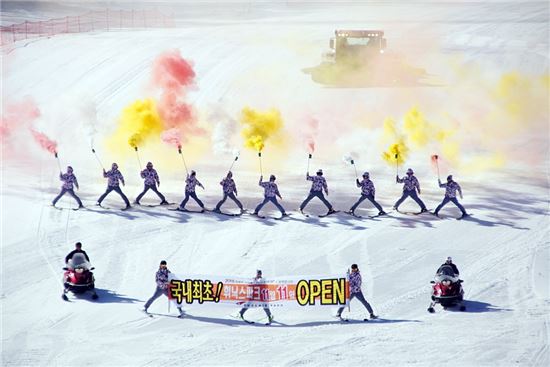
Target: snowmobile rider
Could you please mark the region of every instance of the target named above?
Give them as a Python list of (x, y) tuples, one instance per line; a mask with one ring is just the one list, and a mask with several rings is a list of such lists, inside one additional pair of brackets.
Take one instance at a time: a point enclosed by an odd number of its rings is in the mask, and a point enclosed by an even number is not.
[(145, 169), (139, 173), (144, 180), (144, 190), (138, 196), (135, 201), (136, 204), (140, 205), (140, 201), (147, 191), (150, 189), (158, 195), (161, 200), (160, 205), (167, 205), (169, 204), (166, 200), (162, 193), (158, 192), (157, 186), (160, 186), (160, 182), (159, 177), (157, 171), (153, 168), (153, 164), (150, 162), (148, 162)]
[(260, 176), (259, 182), (259, 186), (264, 187), (264, 200), (255, 208), (254, 215), (258, 215), (258, 214), (261, 209), (267, 202), (271, 201), (279, 210), (283, 216), (287, 215), (284, 208), (279, 204), (277, 200), (277, 195), (282, 201), (282, 196), (281, 196), (276, 183), (275, 184), (276, 176), (271, 174), (269, 182), (262, 182), (263, 176)]
[(178, 207), (179, 210), (185, 211), (185, 207), (190, 197), (194, 199), (201, 208), (201, 212), (205, 211), (204, 210), (204, 205), (202, 201), (198, 198), (195, 191), (195, 187), (198, 186), (204, 190), (204, 187), (196, 177), (196, 171), (192, 170), (190, 175), (187, 176), (186, 181), (185, 193), (185, 197)]
[(323, 190), (328, 197), (328, 186), (326, 180), (323, 176), (323, 172), (321, 168), (316, 172), (316, 176), (310, 176), (308, 171), (306, 174), (306, 180), (312, 181), (312, 185), (308, 196), (302, 203), (299, 207), (301, 213), (306, 206), (314, 197), (318, 197), (328, 209), (327, 215), (335, 212), (332, 206), (324, 197)]
[(437, 274), (439, 274), (441, 271), (442, 267), (447, 266), (451, 266), (456, 277), (460, 276), (459, 275), (459, 271), (457, 267), (453, 262), (451, 257), (449, 255), (446, 260), (438, 269), (436, 273)]
[(456, 197), (457, 195), (457, 190), (461, 200), (463, 197), (460, 185), (457, 182), (453, 181), (453, 176), (449, 175), (447, 178), (447, 182), (443, 184), (441, 182), (438, 178), (439, 188), (445, 188), (446, 190), (444, 198), (440, 205), (434, 210), (434, 215), (438, 216), (439, 211), (450, 201), (452, 202), (461, 210), (462, 214), (461, 219), (468, 215), (465, 210), (463, 206), (459, 203)]
[(57, 197), (51, 202), (54, 207), (57, 202), (65, 193), (69, 193), (77, 202), (79, 209), (84, 207), (79, 197), (75, 194), (73, 188), (73, 184), (79, 190), (79, 185), (76, 177), (73, 172), (73, 168), (69, 165), (67, 168), (67, 173), (63, 174), (61, 171), (59, 177), (63, 183), (61, 191)]
[(214, 210), (216, 212), (220, 211), (221, 207), (228, 197), (234, 201), (240, 209), (242, 214), (244, 210), (242, 203), (236, 198), (237, 194), (237, 191), (235, 182), (232, 178), (233, 175), (231, 171), (229, 171), (226, 177), (221, 180), (220, 184), (222, 187), (223, 193), (223, 197), (221, 201), (217, 204)]
[(111, 191), (115, 191), (121, 196), (124, 201), (126, 205), (126, 209), (131, 208), (130, 203), (128, 199), (122, 191), (119, 185), (119, 180), (124, 187), (125, 185), (124, 177), (118, 169), (118, 165), (115, 163), (112, 164), (112, 170), (108, 171), (103, 170), (103, 176), (108, 179), (108, 184), (106, 192), (102, 195), (100, 197), (97, 202), (97, 205), (101, 206), (101, 203), (104, 199)]
[[(159, 269), (156, 273), (155, 278), (156, 284), (156, 288), (155, 292), (152, 297), (148, 300), (144, 306), (144, 311), (146, 312), (153, 302), (163, 294), (168, 297), (169, 287), (169, 274), (171, 273), (167, 267), (167, 262), (164, 260), (162, 260), (159, 265)], [(180, 318), (184, 316), (184, 312), (180, 305), (178, 308), (180, 314), (179, 316)]]
[[(362, 280), (360, 272), (357, 264), (351, 264), (351, 272), (349, 276), (350, 298), (349, 303), (353, 298), (357, 298), (365, 307), (369, 313), (371, 319), (375, 319), (379, 317), (373, 314), (373, 310), (371, 306), (364, 297), (361, 290)], [(336, 317), (340, 318), (345, 306), (341, 306), (337, 312)]]
[(82, 251), (82, 246), (81, 242), (76, 242), (75, 245), (75, 250), (71, 251), (65, 258), (65, 263), (67, 264), (72, 258), (76, 253), (81, 253), (85, 256), (86, 260), (86, 261), (90, 262), (90, 260), (87, 254), (83, 249)]
[(356, 209), (360, 204), (362, 202), (367, 198), (379, 211), (378, 215), (382, 215), (387, 214), (383, 210), (381, 206), (375, 201), (375, 188), (373, 183), (369, 177), (369, 172), (364, 172), (362, 176), (364, 180), (360, 181), (356, 178), (356, 184), (358, 188), (361, 188), (361, 195), (357, 202), (350, 208), (350, 213), (353, 214)]
[[(258, 284), (262, 282), (262, 271), (258, 269), (256, 275), (256, 276), (253, 280), (253, 284)], [(268, 321), (270, 324), (273, 319), (273, 317), (268, 307), (263, 307), (263, 309), (266, 314), (268, 318)], [(248, 309), (248, 307), (244, 307), (239, 311), (240, 318), (244, 320), (244, 314)]]
[[(396, 174), (396, 183), (403, 183), (403, 194), (401, 198), (394, 204), (394, 209), (398, 211), (398, 207), (406, 198), (410, 196), (421, 208), (421, 213), (426, 212), (427, 210), (425, 205), (419, 197), (418, 197), (421, 193), (419, 182), (415, 176), (413, 170), (409, 167), (407, 171), (405, 177), (401, 178)], [(418, 191), (418, 196), (416, 192), (416, 191)]]

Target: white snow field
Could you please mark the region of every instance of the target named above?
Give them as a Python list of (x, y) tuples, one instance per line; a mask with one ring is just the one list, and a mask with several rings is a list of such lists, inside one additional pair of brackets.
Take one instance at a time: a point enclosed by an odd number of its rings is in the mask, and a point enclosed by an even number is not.
[[(456, 114), (463, 100), (468, 110), (479, 84), (472, 83), (456, 92), (452, 84), (459, 79), (448, 65), (471, 66), (481, 76), (517, 71), (532, 75), (549, 73), (549, 6), (547, 2), (471, 3), (366, 2), (333, 4), (305, 2), (275, 5), (267, 3), (232, 4), (238, 11), (224, 13), (215, 3), (201, 3), (199, 16), (172, 29), (114, 31), (64, 35), (18, 43), (2, 52), (2, 105), (31, 97), (43, 113), (39, 128), (59, 143), (60, 162), (73, 165), (81, 186), (78, 192), (88, 210), (56, 210), (49, 205), (60, 188), (56, 161), (29, 141), (2, 142), (2, 268), (2, 366), (409, 366), (550, 366), (549, 333), (550, 309), (549, 120), (532, 125), (526, 120), (513, 136), (478, 138), (471, 129), (471, 144), (464, 138), (463, 154), (498, 146), (506, 152), (506, 164), (481, 171), (455, 169), (440, 172), (443, 177), (452, 172), (464, 191), (463, 205), (474, 215), (465, 221), (454, 220), (460, 213), (451, 203), (441, 211), (443, 220), (429, 215), (409, 216), (393, 212), (389, 217), (357, 219), (342, 213), (324, 218), (293, 215), (283, 221), (174, 212), (161, 207), (138, 207), (125, 212), (116, 193), (106, 199), (107, 211), (93, 205), (106, 186), (75, 108), (86, 98), (97, 106), (98, 134), (93, 138), (104, 164), (117, 160), (128, 184), (123, 189), (132, 201), (143, 186), (134, 155), (118, 156), (100, 145), (116, 126), (116, 119), (124, 107), (136, 99), (146, 97), (151, 63), (161, 52), (176, 49), (195, 65), (197, 87), (187, 96), (202, 116), (217, 105), (235, 118), (240, 107), (280, 108), (289, 136), (299, 130), (295, 118), (303, 110), (321, 115), (321, 130), (311, 170), (323, 167), (329, 183), (330, 199), (337, 209), (347, 210), (358, 196), (353, 169), (341, 162), (341, 156), (351, 151), (359, 152), (358, 170), (369, 170), (377, 190), (377, 200), (388, 210), (401, 193), (401, 185), (395, 185), (395, 168), (384, 163), (369, 134), (354, 119), (372, 113), (371, 129), (379, 129), (386, 114), (399, 118), (414, 104), (428, 113), (442, 107)], [(381, 320), (343, 323), (334, 318), (335, 307), (278, 308), (273, 325), (249, 325), (231, 317), (238, 309), (220, 305), (186, 306), (187, 318), (148, 317), (139, 311), (155, 289), (154, 275), (162, 258), (178, 275), (203, 274), (252, 277), (261, 268), (265, 277), (344, 273), (352, 263), (358, 263), (363, 275), (363, 292)], [(335, 28), (384, 29), (391, 49), (397, 50), (439, 80), (437, 85), (385, 88), (327, 88), (314, 83), (301, 69), (317, 65)], [(276, 173), (286, 209), (294, 213), (310, 188), (303, 176), (307, 158), (299, 143), (289, 143), (282, 149), (265, 146), (264, 174)], [(89, 296), (70, 296), (70, 303), (61, 300), (63, 258), (81, 240), (94, 266), (99, 299), (93, 302)], [(427, 312), (434, 272), (447, 256), (453, 256), (463, 280), (467, 311), (437, 309), (435, 315)], [(197, 193), (211, 209), (220, 197), (219, 181), (232, 161), (230, 156), (213, 155), (207, 133), (186, 158), (207, 188)], [(151, 159), (159, 169), (162, 191), (172, 203), (182, 199), (184, 173), (177, 154), (161, 156), (143, 149), (141, 162)], [(234, 170), (240, 198), (249, 209), (262, 199), (255, 153), (244, 150)], [(406, 165), (414, 168), (422, 186), (422, 200), (433, 210), (444, 196), (424, 152), (412, 155)], [(178, 313), (163, 297), (150, 306), (152, 312), (174, 316)], [(361, 321), (368, 312), (354, 299), (348, 318)], [(533, 162), (514, 158), (532, 147), (539, 154)], [(68, 209), (76, 204), (67, 195), (57, 205)], [(307, 210), (319, 214), (325, 209), (315, 200)], [(401, 208), (416, 211), (416, 205), (409, 200)], [(259, 319), (261, 311), (252, 309), (246, 316)], [(369, 203), (359, 213), (375, 213)], [(157, 203), (150, 192), (142, 202)], [(229, 200), (224, 209), (234, 210)], [(232, 141), (241, 142), (237, 132)]]

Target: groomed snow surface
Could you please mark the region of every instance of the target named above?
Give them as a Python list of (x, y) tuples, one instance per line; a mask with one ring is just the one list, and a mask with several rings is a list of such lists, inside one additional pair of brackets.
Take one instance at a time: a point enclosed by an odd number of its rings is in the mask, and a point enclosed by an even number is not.
[[(104, 203), (113, 211), (92, 206), (106, 185), (82, 133), (67, 128), (60, 142), (66, 164), (73, 164), (80, 182), (82, 198), (89, 211), (56, 210), (48, 205), (59, 190), (56, 162), (44, 153), (20, 159), (4, 156), (2, 163), (2, 366), (243, 366), (300, 365), (323, 366), (437, 365), (450, 366), (550, 366), (549, 335), (550, 290), (548, 149), (537, 169), (512, 163), (487, 175), (458, 176), (465, 195), (463, 205), (475, 215), (468, 220), (456, 221), (459, 212), (451, 203), (442, 211), (443, 221), (430, 215), (408, 216), (392, 213), (391, 217), (360, 220), (341, 214), (325, 218), (293, 216), (283, 221), (172, 212), (160, 207), (142, 207), (124, 212), (114, 192)], [(277, 17), (224, 24), (194, 24), (193, 28), (146, 31), (123, 31), (59, 36), (19, 44), (4, 57), (3, 102), (31, 95), (42, 109), (55, 97), (86, 94), (95, 100), (100, 118), (115, 118), (126, 104), (139, 97), (152, 60), (162, 51), (175, 48), (196, 64), (198, 89), (189, 97), (199, 107), (222, 100), (235, 106), (256, 105), (263, 91), (273, 100), (261, 107), (309, 100), (306, 93), (338, 101), (391, 95), (400, 88), (343, 90), (317, 87), (300, 68), (314, 65), (335, 27), (365, 27), (358, 14), (339, 9), (339, 24), (329, 22), (331, 11), (312, 11), (288, 16), (288, 25)], [(162, 258), (176, 274), (215, 274), (253, 277), (259, 267), (265, 276), (304, 275), (344, 273), (352, 263), (358, 263), (363, 275), (363, 292), (381, 319), (377, 321), (341, 323), (333, 317), (336, 308), (291, 308), (274, 311), (276, 323), (270, 326), (248, 325), (231, 317), (238, 309), (212, 305), (189, 306), (186, 319), (161, 316), (147, 317), (139, 310), (154, 291), (154, 274)], [(506, 68), (532, 67), (534, 72), (548, 72), (548, 39), (540, 36), (548, 33), (548, 4), (536, 3), (518, 10), (511, 4), (467, 9), (468, 20), (440, 4), (430, 13), (440, 36), (442, 54), (460, 53), (465, 58)], [(61, 301), (63, 257), (81, 240), (95, 267), (98, 301), (91, 301), (89, 295)], [(452, 256), (459, 267), (464, 284), (467, 312), (437, 309), (435, 314), (427, 313), (432, 275), (447, 256)], [(327, 173), (333, 202), (338, 209), (347, 210), (357, 197), (353, 174), (339, 162), (342, 152), (327, 150), (312, 167), (322, 166)], [(373, 25), (403, 35), (409, 30), (417, 30), (421, 40), (426, 28), (413, 14), (427, 12), (421, 5), (377, 5), (383, 20)], [(276, 166), (284, 206), (294, 211), (310, 189), (302, 175), (305, 158)], [(209, 208), (220, 198), (219, 181), (229, 162), (207, 153), (191, 162), (208, 190), (198, 193)], [(402, 190), (393, 183), (395, 170), (372, 158), (371, 174), (377, 188), (377, 200), (388, 210)], [(241, 201), (250, 209), (261, 200), (254, 163), (235, 167)], [(435, 208), (443, 196), (432, 173), (423, 161), (415, 166), (428, 208)], [(181, 201), (183, 180), (181, 170), (159, 170), (164, 193), (171, 202)], [(136, 161), (120, 162), (128, 184), (124, 189), (131, 201), (141, 188)], [(260, 68), (266, 61), (279, 77), (273, 91), (262, 82)], [(300, 30), (306, 51), (285, 46), (288, 29)], [(175, 308), (168, 312), (166, 298), (158, 299), (150, 311), (175, 316)], [(368, 313), (354, 300), (348, 318), (361, 321)], [(438, 89), (406, 88), (413, 104), (415, 95), (438, 94)], [(65, 209), (75, 205), (67, 195), (57, 204)], [(502, 49), (492, 48), (491, 34), (499, 35)], [(251, 310), (246, 316), (259, 319), (262, 311)], [(407, 202), (401, 208), (416, 211), (415, 203)], [(325, 209), (312, 203), (310, 211), (320, 213)], [(375, 23), (376, 15), (369, 12), (365, 19)], [(142, 202), (157, 202), (150, 193)], [(433, 50), (429, 60), (437, 59), (438, 53)], [(469, 49), (469, 41), (476, 41), (475, 49)], [(308, 20), (302, 28), (297, 19)], [(256, 71), (251, 81), (247, 71)]]

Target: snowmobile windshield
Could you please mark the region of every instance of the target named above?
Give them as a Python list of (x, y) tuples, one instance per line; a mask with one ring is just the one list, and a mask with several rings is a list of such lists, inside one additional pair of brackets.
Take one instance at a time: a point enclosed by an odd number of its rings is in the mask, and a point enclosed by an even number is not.
[(449, 280), (453, 282), (453, 283), (459, 280), (458, 279), (455, 275), (452, 267), (448, 265), (443, 265), (439, 270), (436, 276), (436, 281), (440, 282), (444, 280)]
[(89, 268), (89, 264), (84, 255), (84, 254), (79, 253), (75, 253), (69, 262), (69, 266), (73, 268), (73, 269), (78, 268), (90, 269)]

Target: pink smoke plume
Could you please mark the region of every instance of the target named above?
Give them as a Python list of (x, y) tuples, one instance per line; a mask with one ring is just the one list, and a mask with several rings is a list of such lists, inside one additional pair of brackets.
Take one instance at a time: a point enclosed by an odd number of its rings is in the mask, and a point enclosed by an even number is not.
[(312, 116), (308, 116), (305, 120), (302, 131), (302, 138), (306, 146), (306, 148), (310, 154), (313, 154), (315, 150), (315, 145), (316, 141), (315, 140), (318, 134), (319, 126), (319, 121)]
[(42, 114), (33, 100), (30, 98), (25, 98), (27, 99), (15, 103), (11, 103), (7, 105), (0, 121), (0, 135), (3, 139), (3, 143), (6, 143), (6, 139), (11, 135), (19, 131), (26, 129)]
[(161, 137), (162, 141), (170, 145), (172, 145), (179, 148), (181, 145), (182, 141), (181, 137), (181, 133), (178, 128), (174, 128), (163, 131), (161, 134)]
[(163, 141), (175, 145), (186, 141), (186, 136), (193, 135), (200, 135), (204, 134), (204, 130), (197, 126), (197, 121), (191, 104), (187, 103), (185, 99), (187, 91), (194, 85), (195, 73), (190, 62), (182, 58), (178, 50), (173, 50), (164, 53), (157, 57), (153, 65), (152, 75), (153, 85), (161, 90), (161, 94), (157, 109), (162, 120), (165, 126), (165, 130), (161, 137)]
[(43, 133), (37, 131), (32, 128), (30, 130), (36, 142), (44, 149), (53, 154), (57, 154), (57, 142), (54, 141), (49, 138)]
[(434, 173), (438, 173), (438, 165), (439, 167), (439, 173), (442, 174), (445, 172), (448, 172), (449, 168), (449, 163), (439, 155), (435, 154), (431, 156), (431, 166), (432, 170)]

